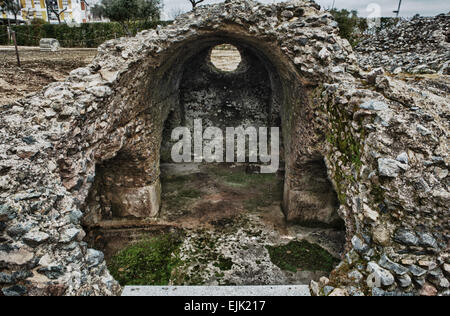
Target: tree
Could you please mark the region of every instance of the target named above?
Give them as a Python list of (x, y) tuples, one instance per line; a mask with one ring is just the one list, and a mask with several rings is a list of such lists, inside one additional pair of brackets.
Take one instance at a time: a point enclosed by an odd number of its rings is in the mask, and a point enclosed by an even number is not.
[[(61, 24), (61, 14), (68, 10), (67, 6), (65, 9), (60, 10), (58, 3), (56, 0), (45, 0), (45, 1), (48, 11), (54, 14), (55, 14), (59, 24)], [(49, 23), (50, 21), (50, 15), (49, 18)]]
[(366, 30), (368, 26), (367, 24), (367, 20), (358, 17), (358, 12), (355, 10), (349, 11), (345, 9), (339, 10), (333, 8), (330, 12), (339, 25), (340, 32), (340, 36), (348, 40), (352, 46), (356, 46), (358, 42), (358, 38), (360, 34)]
[(160, 18), (160, 14), (162, 7), (161, 0), (102, 0), (101, 5), (102, 9), (97, 9), (99, 13), (113, 21), (120, 23), (128, 35), (131, 35), (129, 26), (132, 21), (142, 20), (146, 21), (158, 21)]
[(191, 2), (192, 8), (193, 9), (195, 9), (197, 5), (205, 1), (206, 0), (189, 0), (190, 4)]
[(15, 24), (18, 25), (18, 21), (17, 18), (23, 7), (22, 6), (21, 2), (18, 0), (0, 0), (0, 2), (1, 12), (6, 14), (6, 13), (10, 12), (14, 16)]
[(92, 16), (96, 19), (101, 19), (106, 16), (105, 15), (104, 7), (103, 6), (99, 4), (96, 4), (92, 7), (91, 12)]
[(160, 0), (138, 0), (139, 14), (138, 12), (137, 18), (141, 19), (147, 22), (150, 21), (159, 21), (162, 8), (162, 6)]
[(137, 0), (103, 0), (102, 4), (105, 16), (111, 20), (120, 23), (124, 29), (127, 34), (130, 35), (129, 26), (130, 22), (135, 18), (138, 13), (139, 8)]
[(32, 25), (36, 25), (40, 26), (49, 23), (45, 20), (40, 18), (33, 18), (32, 20), (31, 18), (30, 24)]

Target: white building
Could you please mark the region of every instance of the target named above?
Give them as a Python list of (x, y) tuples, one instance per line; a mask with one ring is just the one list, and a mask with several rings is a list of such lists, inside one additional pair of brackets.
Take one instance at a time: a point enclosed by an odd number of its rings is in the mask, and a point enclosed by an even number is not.
[[(58, 23), (57, 16), (47, 7), (47, 3), (57, 10), (57, 12), (61, 12), (60, 17), (61, 22), (76, 23), (84, 23), (93, 21), (90, 12), (89, 0), (15, 0), (22, 5), (22, 11), (18, 14), (17, 19), (20, 23), (28, 23), (35, 18), (42, 19), (51, 23)], [(14, 20), (14, 15), (9, 12), (7, 13), (2, 13), (1, 17), (4, 22), (9, 19), (13, 24)]]

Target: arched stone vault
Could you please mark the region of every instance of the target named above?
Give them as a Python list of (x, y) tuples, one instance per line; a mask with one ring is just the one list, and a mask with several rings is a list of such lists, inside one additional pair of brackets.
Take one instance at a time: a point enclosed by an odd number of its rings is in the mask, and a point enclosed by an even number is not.
[[(346, 222), (348, 257), (335, 272), (334, 286), (345, 286), (339, 273), (352, 269), (355, 263), (372, 261), (366, 269), (385, 277), (380, 288), (413, 292), (420, 288), (420, 282), (404, 285), (406, 270), (398, 271), (401, 261), (410, 258), (413, 266), (420, 258), (414, 251), (422, 249), (436, 265), (443, 265), (447, 239), (445, 221), (448, 217), (449, 192), (445, 184), (434, 183), (431, 193), (423, 197), (415, 186), (415, 175), (422, 174), (430, 181), (430, 176), (417, 159), (408, 164), (394, 159), (406, 150), (411, 157), (418, 157), (417, 146), (422, 157), (441, 157), (440, 168), (448, 168), (448, 143), (436, 141), (448, 134), (448, 122), (425, 120), (408, 112), (409, 103), (431, 112), (445, 104), (439, 96), (425, 97), (417, 90), (377, 73), (368, 75), (358, 69), (350, 44), (339, 38), (336, 22), (312, 1), (296, 1), (270, 5), (244, 1), (227, 1), (223, 4), (201, 7), (177, 19), (173, 25), (139, 33), (136, 37), (111, 40), (100, 46), (98, 55), (88, 67), (74, 70), (65, 82), (51, 84), (44, 91), (2, 109), (0, 217), (1, 225), (0, 269), (7, 272), (28, 271), (28, 276), (16, 282), (28, 294), (117, 294), (119, 288), (107, 271), (102, 254), (82, 242), (85, 234), (79, 223), (83, 219), (95, 223), (115, 213), (119, 218), (124, 210), (138, 217), (157, 214), (159, 192), (159, 157), (163, 124), (173, 104), (178, 102), (178, 90), (185, 62), (206, 48), (225, 42), (251, 50), (265, 65), (281, 104), (283, 135), (286, 151), (285, 211), (289, 219), (315, 220), (304, 205), (310, 202), (301, 199), (307, 194), (303, 180), (323, 159), (340, 201), (339, 214)], [(113, 209), (104, 214), (93, 205), (85, 205), (100, 179), (111, 201), (120, 196)], [(418, 124), (429, 132), (416, 137), (426, 137), (421, 145), (409, 145), (406, 136)], [(23, 234), (10, 233), (17, 225), (27, 226)], [(421, 235), (417, 235), (417, 217), (422, 218)], [(427, 217), (431, 209), (437, 218)], [(382, 254), (387, 260), (375, 262)], [(408, 213), (412, 209), (416, 210), (415, 217)], [(377, 93), (370, 86), (376, 85)]]
[[(171, 140), (171, 132), (175, 127), (186, 126), (193, 132), (193, 124), (195, 119), (201, 119), (204, 127), (212, 126), (221, 128), (224, 132), (227, 127), (236, 126), (251, 126), (256, 128), (271, 126), (281, 127), (280, 104), (283, 97), (278, 74), (267, 69), (271, 66), (268, 61), (264, 61), (249, 48), (233, 41), (234, 45), (227, 43), (233, 39), (225, 37), (220, 39), (187, 60), (184, 65), (179, 85), (179, 101), (171, 106), (171, 112), (166, 120), (162, 139), (161, 162), (171, 163), (171, 149), (175, 142)], [(229, 47), (236, 47), (236, 54), (239, 54), (239, 63), (234, 71), (224, 71), (219, 69), (213, 64), (211, 56), (222, 42)]]
[[(103, 162), (103, 170), (111, 171), (101, 179), (108, 206), (108, 219), (123, 215), (129, 215), (143, 218), (157, 215), (159, 208), (160, 185), (159, 180), (159, 160), (161, 137), (164, 122), (169, 112), (178, 101), (180, 84), (185, 64), (189, 59), (206, 49), (222, 43), (229, 43), (246, 48), (256, 55), (265, 66), (271, 80), (272, 90), (276, 93), (280, 103), (284, 138), (286, 142), (286, 163), (285, 211), (288, 218), (307, 221), (324, 221), (329, 224), (337, 220), (333, 205), (332, 197), (310, 195), (304, 200), (300, 199), (308, 193), (305, 189), (299, 188), (293, 178), (301, 178), (309, 167), (311, 161), (323, 161), (325, 139), (323, 125), (313, 120), (311, 98), (312, 91), (327, 78), (309, 73), (302, 73), (283, 49), (288, 47), (289, 43), (282, 44), (271, 35), (263, 34), (256, 36), (255, 31), (245, 25), (223, 22), (213, 27), (185, 33), (181, 31), (182, 35), (173, 35), (174, 43), (169, 43), (167, 47), (155, 57), (141, 58), (130, 65), (128, 70), (117, 83), (115, 90), (127, 89), (127, 93), (114, 95), (111, 99), (108, 112), (121, 111), (113, 115), (120, 121), (112, 123), (112, 126), (129, 124), (127, 133), (134, 135), (125, 139), (116, 157), (109, 160), (112, 155), (109, 148), (106, 158), (110, 161)], [(94, 223), (100, 218), (98, 209), (88, 215), (97, 218)], [(321, 60), (311, 60), (314, 64), (326, 67)], [(327, 34), (329, 41), (337, 43), (333, 36)], [(330, 16), (325, 15), (324, 22), (331, 21)], [(333, 32), (336, 37), (336, 28), (331, 28)], [(319, 214), (318, 210), (322, 209), (325, 214)], [(299, 45), (293, 48), (300, 51)], [(117, 49), (111, 54), (118, 54)], [(297, 133), (292, 132), (300, 127)], [(320, 201), (325, 197), (327, 201)]]

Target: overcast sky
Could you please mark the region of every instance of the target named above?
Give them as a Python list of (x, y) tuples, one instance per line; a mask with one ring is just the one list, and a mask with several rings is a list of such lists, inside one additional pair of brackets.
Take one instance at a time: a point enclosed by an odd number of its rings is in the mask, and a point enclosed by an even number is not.
[[(424, 16), (432, 16), (441, 13), (446, 13), (450, 12), (450, 0), (402, 0), (401, 16), (413, 16), (418, 13)], [(397, 9), (399, 0), (335, 0), (335, 7), (338, 8), (354, 9), (358, 10), (360, 16), (366, 16), (371, 14), (374, 10), (366, 10), (370, 4), (377, 4), (381, 11), (381, 16), (393, 16), (392, 10), (393, 11)], [(191, 9), (191, 3), (187, 0), (163, 0), (164, 6), (165, 6), (164, 11), (166, 17), (171, 18), (174, 12), (179, 11), (185, 12)], [(324, 8), (331, 8), (333, 4), (333, 0), (316, 0), (316, 2)], [(209, 4), (223, 2), (222, 0), (205, 0), (204, 4)], [(260, 0), (260, 2), (266, 3), (277, 2), (282, 2), (279, 0)]]

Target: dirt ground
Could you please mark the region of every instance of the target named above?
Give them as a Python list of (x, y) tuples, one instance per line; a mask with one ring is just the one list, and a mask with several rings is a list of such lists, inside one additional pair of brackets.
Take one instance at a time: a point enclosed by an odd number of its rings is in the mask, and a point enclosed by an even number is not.
[[(64, 80), (71, 70), (84, 66), (90, 63), (97, 53), (97, 49), (72, 49), (64, 48), (57, 52), (42, 52), (36, 47), (19, 47), (19, 54), (21, 62), (21, 67), (17, 67), (17, 61), (14, 48), (9, 46), (0, 46), (0, 105), (11, 103), (18, 99), (40, 90), (51, 82), (60, 81)], [(226, 49), (221, 48), (213, 51), (211, 57), (214, 64), (220, 69), (227, 71), (231, 71), (235, 70), (241, 60), (239, 52), (235, 49), (229, 49), (227, 46)]]
[(64, 80), (70, 71), (77, 68), (82, 67), (90, 63), (97, 53), (97, 49), (63, 49), (58, 52), (41, 52), (39, 48), (19, 47), (19, 54), (21, 61), (21, 68), (18, 67), (15, 52), (15, 50), (11, 47), (0, 46), (0, 105), (8, 104), (29, 94), (40, 90), (51, 82)]
[[(283, 174), (260, 174), (245, 164), (162, 164), (162, 207), (160, 216), (163, 221), (180, 226), (185, 232), (186, 238), (181, 249), (181, 255), (185, 264), (178, 270), (183, 276), (183, 280), (172, 279), (173, 284), (210, 285), (265, 285), (288, 284), (309, 284), (310, 280), (317, 280), (330, 272), (320, 270), (298, 269), (294, 272), (283, 270), (276, 266), (269, 254), (268, 247), (282, 247), (293, 241), (303, 240), (320, 246), (338, 259), (343, 251), (345, 232), (327, 228), (315, 228), (286, 223), (281, 207), (283, 192)], [(218, 268), (217, 258), (226, 258), (230, 264), (227, 268)]]

